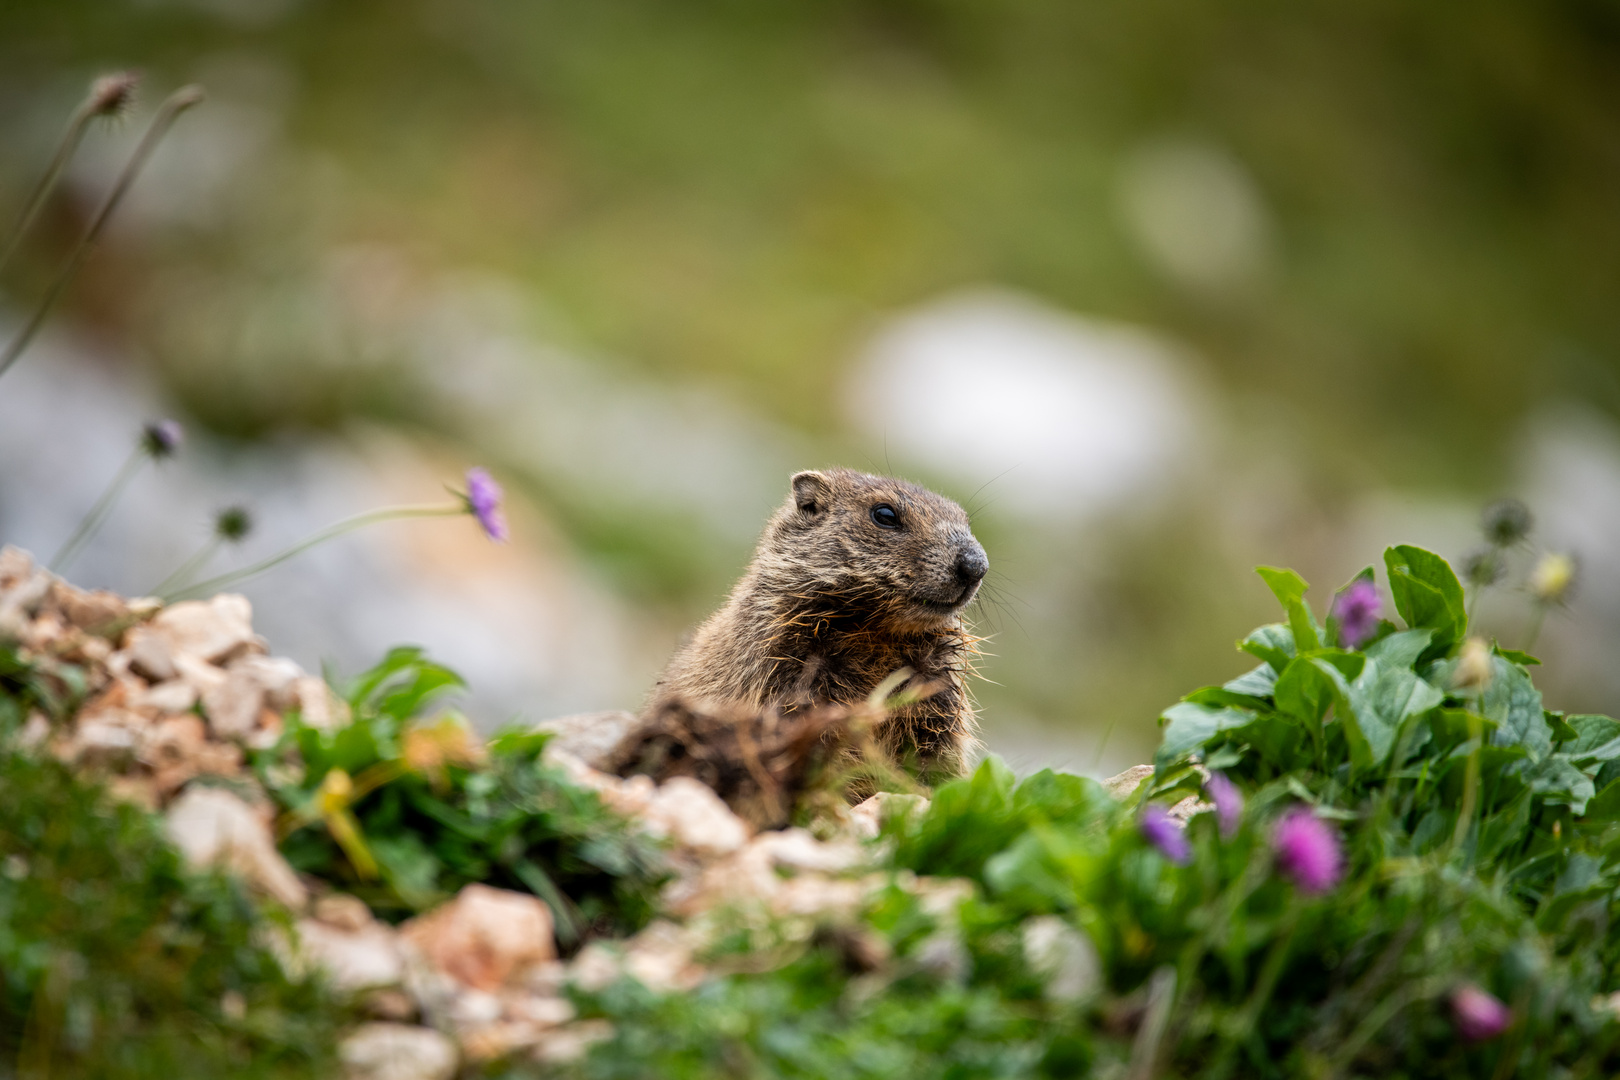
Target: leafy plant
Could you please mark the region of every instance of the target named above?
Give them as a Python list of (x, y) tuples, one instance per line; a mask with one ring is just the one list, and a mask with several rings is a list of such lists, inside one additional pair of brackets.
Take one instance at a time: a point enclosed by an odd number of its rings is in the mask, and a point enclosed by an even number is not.
[[(1371, 568), (1342, 590), (1324, 623), (1306, 603), (1307, 584), (1290, 570), (1261, 569), (1287, 620), (1259, 628), (1238, 645), (1262, 663), (1227, 683), (1199, 690), (1168, 710), (1155, 772), (1122, 805), (1086, 779), (1043, 771), (1020, 782), (995, 759), (936, 792), (928, 811), (885, 827), (892, 871), (969, 877), (979, 895), (960, 909), (953, 932), (966, 962), (955, 968), (917, 963), (933, 924), (915, 912), (896, 918), (895, 887), (873, 904), (857, 933), (881, 933), (895, 956), (880, 976), (839, 965), (836, 941), (812, 942), (798, 960), (772, 973), (731, 976), (688, 996), (657, 998), (625, 986), (581, 1000), (588, 1012), (614, 1020), (620, 1037), (594, 1050), (581, 1075), (838, 1075), (1295, 1077), (1608, 1076), (1620, 1069), (1620, 1029), (1610, 997), (1620, 986), (1614, 907), (1620, 880), (1620, 722), (1546, 711), (1528, 673), (1534, 658), (1469, 637), (1463, 589), (1443, 559), (1413, 547), (1390, 548), (1384, 564), (1400, 623), (1367, 615)], [(1067, 1001), (1045, 995), (1019, 942), (1035, 918), (1057, 916), (1096, 951), (1090, 986)], [(1164, 807), (1190, 796), (1221, 799), (1223, 813), (1201, 813), (1166, 836)]]
[(655, 889), (665, 874), (656, 844), (540, 758), (546, 735), (511, 731), (482, 746), (456, 714), (444, 713), (432, 722), (421, 719), (445, 693), (463, 685), (460, 677), (412, 648), (398, 648), (347, 687), (345, 695), (353, 719), (326, 731), (291, 713), (278, 746), (257, 755), (256, 770), (281, 807), (282, 850), (295, 867), (351, 890), (383, 916), (399, 918), (427, 909), (472, 881), (532, 892), (552, 907), (561, 944), (572, 947), (590, 933), (636, 929), (650, 916)]
[[(291, 980), (262, 943), (263, 915), (228, 878), (187, 873), (150, 814), (108, 800), (98, 786), (79, 779), (52, 759), (17, 752), (0, 746), (0, 984), (0, 1075), (146, 1079), (180, 1076), (282, 1078), (328, 1076), (336, 1069), (333, 1045), (347, 1013), (315, 983)], [(10, 690), (0, 689), (0, 703), (16, 701)]]

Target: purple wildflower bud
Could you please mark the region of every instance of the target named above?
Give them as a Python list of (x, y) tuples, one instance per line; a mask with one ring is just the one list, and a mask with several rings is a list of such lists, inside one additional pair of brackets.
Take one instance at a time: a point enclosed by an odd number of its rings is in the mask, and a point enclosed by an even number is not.
[(1212, 772), (1204, 785), (1205, 790), (1214, 804), (1221, 836), (1229, 840), (1236, 832), (1240, 824), (1244, 806), (1244, 800), (1236, 785), (1219, 772)]
[(1376, 586), (1369, 578), (1360, 578), (1351, 584), (1338, 598), (1333, 609), (1339, 625), (1339, 638), (1342, 646), (1352, 649), (1358, 648), (1376, 630), (1379, 620), (1380, 601)]
[(469, 511), (473, 514), (488, 537), (494, 542), (505, 542), (508, 538), (508, 530), (502, 507), (503, 491), (499, 484), (482, 467), (474, 467), (466, 473), (467, 489), (465, 497)]
[(1483, 1042), (1494, 1038), (1503, 1032), (1512, 1021), (1512, 1012), (1500, 999), (1473, 984), (1463, 984), (1453, 991), (1450, 1000), (1455, 1026), (1462, 1037), (1469, 1042)]
[(1139, 821), (1139, 827), (1143, 836), (1168, 859), (1175, 864), (1184, 865), (1191, 861), (1191, 848), (1182, 827), (1162, 806), (1150, 804), (1144, 810)]
[(1318, 818), (1308, 808), (1296, 807), (1284, 815), (1275, 828), (1272, 843), (1279, 869), (1305, 894), (1325, 893), (1335, 887), (1343, 875), (1344, 861), (1339, 838), (1332, 826)]
[(149, 423), (144, 426), (141, 438), (141, 444), (146, 453), (155, 459), (160, 459), (174, 454), (182, 443), (184, 435), (183, 429), (179, 423), (171, 418)]

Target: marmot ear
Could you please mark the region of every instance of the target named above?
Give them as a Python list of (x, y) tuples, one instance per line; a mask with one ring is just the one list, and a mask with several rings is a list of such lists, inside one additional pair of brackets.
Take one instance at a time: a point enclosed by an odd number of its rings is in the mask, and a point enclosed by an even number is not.
[(802, 512), (814, 514), (826, 510), (830, 504), (832, 491), (831, 484), (825, 475), (816, 471), (805, 471), (795, 474), (791, 479), (791, 489), (796, 506)]

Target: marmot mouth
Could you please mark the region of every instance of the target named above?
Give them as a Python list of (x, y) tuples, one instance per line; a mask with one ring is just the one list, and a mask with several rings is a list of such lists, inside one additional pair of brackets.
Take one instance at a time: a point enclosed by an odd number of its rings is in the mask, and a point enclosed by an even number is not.
[(932, 613), (943, 616), (955, 614), (970, 603), (976, 594), (978, 586), (974, 584), (963, 589), (960, 595), (954, 600), (945, 601), (919, 596), (913, 596), (913, 601), (919, 606)]

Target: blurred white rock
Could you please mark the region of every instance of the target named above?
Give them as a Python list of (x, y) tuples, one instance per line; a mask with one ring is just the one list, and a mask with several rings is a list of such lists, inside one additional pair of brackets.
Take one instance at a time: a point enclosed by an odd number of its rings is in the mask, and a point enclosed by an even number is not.
[(911, 463), (973, 485), (989, 482), (998, 510), (1064, 525), (1093, 518), (1161, 495), (1193, 470), (1212, 427), (1203, 402), (1206, 394), (1183, 351), (1168, 340), (1142, 329), (1083, 318), (1011, 291), (981, 290), (952, 295), (900, 316), (878, 332), (853, 372), (845, 395), (852, 421), (900, 467)]

